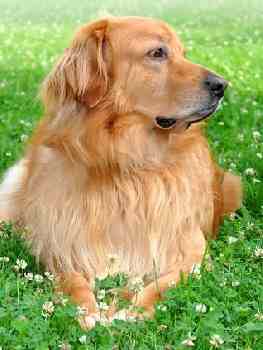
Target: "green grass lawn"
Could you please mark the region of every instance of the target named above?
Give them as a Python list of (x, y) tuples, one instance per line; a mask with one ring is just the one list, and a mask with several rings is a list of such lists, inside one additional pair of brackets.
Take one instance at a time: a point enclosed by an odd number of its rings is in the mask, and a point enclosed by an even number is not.
[[(209, 122), (208, 133), (212, 148), (220, 164), (242, 176), (245, 192), (243, 207), (234, 217), (225, 220), (220, 231), (219, 239), (209, 243), (210, 262), (203, 265), (200, 272), (166, 293), (166, 299), (156, 307), (156, 317), (152, 320), (133, 322), (115, 321), (110, 325), (97, 324), (90, 332), (83, 331), (76, 320), (78, 309), (63, 297), (54, 294), (51, 277), (44, 274), (45, 270), (37, 265), (23, 241), (21, 233), (15, 231), (8, 223), (0, 225), (0, 350), (29, 349), (36, 350), (61, 349), (187, 349), (192, 344), (194, 349), (222, 349), (263, 350), (263, 133), (263, 4), (261, 0), (239, 1), (235, 0), (135, 1), (131, 2), (106, 0), (103, 5), (98, 1), (35, 1), (1, 0), (0, 8), (0, 174), (21, 156), (25, 142), (43, 112), (37, 96), (40, 83), (52, 66), (54, 61), (67, 45), (75, 29), (92, 18), (110, 13), (117, 15), (144, 15), (162, 18), (175, 27), (188, 50), (188, 57), (215, 70), (231, 81), (223, 107)], [(109, 289), (126, 281), (120, 276), (97, 282), (97, 289), (106, 289), (104, 301), (108, 301)], [(23, 266), (17, 259), (24, 260), (28, 266)]]

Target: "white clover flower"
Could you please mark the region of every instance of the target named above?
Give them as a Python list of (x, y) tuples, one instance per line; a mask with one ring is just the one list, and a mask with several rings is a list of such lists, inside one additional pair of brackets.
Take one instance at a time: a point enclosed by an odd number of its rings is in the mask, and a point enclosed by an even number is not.
[(195, 309), (196, 312), (201, 313), (206, 313), (207, 311), (207, 306), (204, 304), (203, 304), (199, 303), (201, 304), (196, 304)]
[(130, 279), (128, 283), (128, 289), (133, 292), (136, 293), (138, 293), (142, 291), (144, 287), (144, 283), (142, 278), (138, 277), (133, 277), (135, 278)]
[(105, 289), (102, 289), (98, 291), (97, 294), (97, 299), (101, 300), (105, 298), (106, 293)]
[(82, 344), (86, 344), (87, 340), (87, 336), (86, 335), (82, 335), (79, 339), (79, 342)]
[(163, 311), (161, 312), (166, 312), (167, 310), (167, 306), (165, 305), (161, 305), (163, 304), (157, 306), (158, 310)]
[(255, 318), (260, 321), (263, 321), (263, 313), (258, 311), (255, 315)]
[(15, 269), (19, 270), (22, 269), (20, 270), (24, 270), (27, 266), (28, 265), (26, 261), (22, 259), (18, 259), (17, 258), (15, 267), (18, 267)]
[(34, 277), (35, 282), (40, 283), (42, 283), (44, 279), (42, 275), (38, 274), (37, 273)]
[(238, 281), (234, 281), (231, 283), (232, 287), (236, 287), (240, 286), (240, 282)]
[(169, 282), (168, 285), (169, 288), (173, 288), (176, 287), (176, 282), (173, 280)]
[(255, 176), (256, 174), (256, 172), (254, 168), (247, 168), (244, 172), (245, 175), (250, 176)]
[(62, 306), (65, 306), (68, 302), (68, 298), (62, 298), (60, 302)]
[(219, 284), (220, 286), (221, 287), (227, 286), (226, 285), (226, 281), (224, 280)]
[(53, 274), (47, 271), (44, 273), (45, 277), (47, 277), (48, 280), (53, 281), (55, 277), (54, 276)]
[(236, 243), (238, 240), (239, 239), (233, 236), (229, 236), (228, 239), (228, 243), (231, 244)]
[(29, 137), (27, 136), (29, 135), (23, 134), (20, 136), (20, 141), (23, 142), (27, 141)]
[(169, 327), (166, 325), (162, 324), (157, 328), (162, 331), (163, 330), (167, 329)]
[(214, 335), (210, 338), (210, 339), (209, 343), (213, 346), (217, 348), (219, 348), (224, 342), (224, 341), (221, 336), (220, 336), (216, 334)]
[(238, 138), (241, 142), (244, 141), (244, 134), (240, 133), (238, 136)]
[(57, 346), (62, 350), (71, 350), (71, 345), (67, 343), (62, 343)]
[(255, 257), (263, 257), (263, 248), (256, 247), (255, 251), (254, 252)]
[(259, 141), (261, 136), (260, 132), (258, 131), (253, 131), (252, 134), (255, 141)]
[(262, 153), (256, 153), (256, 156), (260, 159), (262, 159), (263, 157)]
[(88, 308), (86, 307), (81, 306), (77, 306), (77, 311), (76, 309), (77, 316), (80, 316), (88, 314)]
[(192, 336), (191, 333), (188, 333), (188, 338), (184, 340), (183, 340), (181, 344), (188, 347), (191, 347), (195, 346), (195, 345), (194, 341), (196, 340), (196, 336)]
[(193, 264), (192, 268), (190, 273), (194, 275), (197, 279), (200, 279), (201, 277), (201, 264), (197, 263), (195, 264)]
[(0, 257), (0, 262), (2, 262), (6, 263), (10, 261), (9, 257), (3, 256), (5, 257)]
[(42, 312), (43, 316), (50, 316), (54, 311), (54, 305), (52, 301), (47, 301), (49, 302), (45, 302), (42, 306)]
[(102, 302), (101, 301), (98, 305), (99, 309), (103, 311), (107, 311), (109, 308), (110, 307), (106, 304), (108, 303)]
[(234, 219), (235, 221), (236, 213), (232, 212), (234, 213), (230, 213), (229, 215), (229, 219), (233, 221)]
[(33, 273), (29, 272), (30, 273), (24, 273), (24, 277), (29, 281), (31, 281), (35, 278), (34, 277)]

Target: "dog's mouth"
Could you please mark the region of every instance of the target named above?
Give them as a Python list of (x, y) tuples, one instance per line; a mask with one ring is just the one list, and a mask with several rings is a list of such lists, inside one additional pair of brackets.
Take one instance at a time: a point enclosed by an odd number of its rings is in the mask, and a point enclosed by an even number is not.
[(162, 116), (159, 116), (155, 118), (155, 123), (156, 121), (157, 126), (163, 129), (169, 129), (173, 127), (176, 124), (177, 120), (176, 118), (170, 118)]
[(190, 128), (191, 124), (196, 123), (208, 118), (209, 117), (214, 113), (217, 111), (220, 106), (223, 99), (224, 98), (220, 98), (217, 102), (212, 104), (208, 107), (200, 109), (199, 111), (184, 118), (177, 117), (173, 116), (174, 117), (162, 116), (157, 116), (155, 119), (155, 123), (158, 128), (169, 130), (170, 129), (176, 129), (180, 130)]

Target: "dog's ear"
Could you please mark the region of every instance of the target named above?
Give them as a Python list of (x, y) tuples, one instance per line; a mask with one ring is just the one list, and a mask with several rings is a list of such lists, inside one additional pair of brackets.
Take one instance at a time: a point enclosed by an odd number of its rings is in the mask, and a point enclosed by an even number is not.
[(97, 105), (107, 93), (109, 81), (110, 47), (107, 36), (108, 19), (98, 21), (94, 22), (81, 28), (75, 37), (70, 47), (65, 52), (49, 75), (48, 75), (43, 84), (41, 94), (44, 105), (48, 114), (56, 114), (60, 108), (71, 102), (78, 102), (86, 105), (91, 108)]

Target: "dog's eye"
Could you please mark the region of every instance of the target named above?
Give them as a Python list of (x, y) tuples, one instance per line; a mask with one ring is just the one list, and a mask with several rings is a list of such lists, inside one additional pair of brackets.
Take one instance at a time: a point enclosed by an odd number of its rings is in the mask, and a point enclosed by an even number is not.
[(149, 51), (146, 55), (152, 59), (157, 60), (162, 60), (167, 59), (168, 55), (167, 49), (163, 47), (160, 47)]

